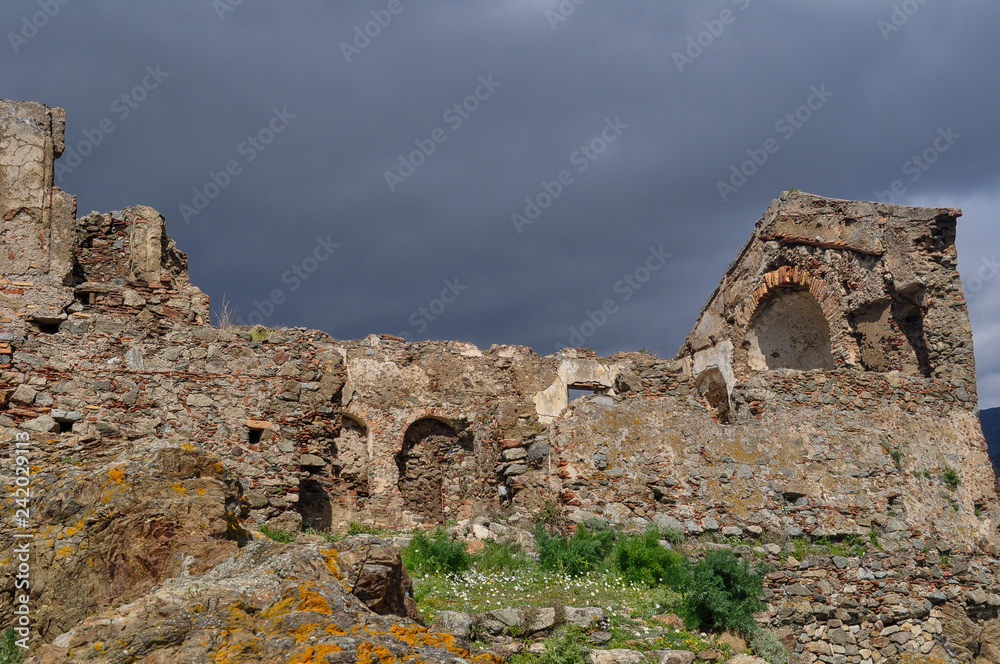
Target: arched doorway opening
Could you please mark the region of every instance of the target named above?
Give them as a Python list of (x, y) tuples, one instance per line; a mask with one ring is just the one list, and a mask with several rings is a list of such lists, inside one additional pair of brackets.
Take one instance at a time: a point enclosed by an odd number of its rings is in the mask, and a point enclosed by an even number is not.
[(413, 422), (406, 430), (401, 451), (397, 454), (396, 461), (399, 472), (398, 487), (403, 500), (404, 509), (421, 517), (427, 523), (445, 523), (444, 489), (445, 479), (445, 464), (449, 463), (455, 449), (459, 447), (457, 434), (451, 425), (437, 419), (425, 418)]

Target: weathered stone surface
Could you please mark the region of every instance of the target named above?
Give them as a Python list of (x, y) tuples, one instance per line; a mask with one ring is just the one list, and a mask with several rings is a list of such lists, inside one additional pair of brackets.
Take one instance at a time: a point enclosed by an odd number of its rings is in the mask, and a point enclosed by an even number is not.
[(610, 649), (608, 650), (596, 650), (587, 655), (586, 660), (588, 664), (648, 664), (645, 655), (639, 651), (623, 649)]
[(342, 571), (344, 582), (353, 594), (363, 601), (373, 611), (381, 615), (393, 614), (407, 617), (417, 622), (421, 622), (412, 594), (412, 583), (400, 557), (399, 549), (383, 539), (368, 534), (348, 538), (338, 544), (338, 563)]
[(193, 394), (187, 396), (186, 401), (187, 405), (197, 407), (211, 407), (215, 402), (209, 396), (202, 394)]
[(567, 623), (579, 626), (585, 629), (590, 629), (602, 624), (607, 620), (607, 616), (604, 610), (596, 607), (580, 607), (566, 606), (564, 609), (564, 618)]
[(10, 396), (10, 402), (18, 403), (26, 405), (30, 405), (34, 402), (37, 395), (36, 391), (26, 384), (20, 384)]
[(439, 631), (450, 634), (467, 641), (471, 641), (475, 636), (474, 622), (472, 617), (468, 614), (460, 612), (448, 611), (442, 611), (435, 616), (436, 620), (433, 628)]
[(696, 658), (694, 651), (678, 650), (654, 650), (649, 653), (653, 661), (657, 664), (692, 664)]
[[(200, 574), (237, 550), (238, 542), (248, 537), (243, 527), (238, 483), (216, 459), (202, 452), (172, 447), (143, 445), (135, 448), (118, 450), (118, 457), (86, 466), (64, 465), (59, 471), (40, 474), (34, 477), (35, 508), (39, 521), (48, 525), (36, 535), (37, 548), (32, 580), (39, 593), (35, 599), (34, 624), (39, 635), (48, 641), (68, 630), (96, 611), (133, 601), (169, 577), (185, 574)], [(13, 548), (12, 530), (0, 533), (4, 545)], [(10, 611), (8, 595), (0, 610)]]
[(23, 423), (22, 427), (30, 431), (39, 432), (52, 432), (59, 431), (60, 426), (58, 422), (48, 415), (43, 415)]
[(505, 636), (510, 635), (510, 631), (513, 626), (516, 629), (521, 627), (521, 614), (515, 609), (497, 609), (474, 616), (478, 629), (487, 634), (494, 636)]
[[(319, 544), (291, 547), (259, 539), (243, 549), (241, 555), (229, 557), (203, 575), (167, 579), (160, 588), (115, 611), (95, 615), (40, 650), (38, 658), (60, 664), (75, 662), (118, 662), (125, 651), (134, 659), (185, 664), (200, 664), (219, 659), (259, 664), (288, 661), (310, 661), (334, 653), (344, 661), (375, 661), (386, 652), (401, 660), (454, 661), (454, 657), (469, 658), (471, 654), (450, 635), (432, 632), (404, 618), (372, 614), (344, 588), (337, 574), (336, 550)], [(285, 634), (308, 634), (311, 638), (296, 640)], [(498, 661), (488, 656), (481, 661)]]

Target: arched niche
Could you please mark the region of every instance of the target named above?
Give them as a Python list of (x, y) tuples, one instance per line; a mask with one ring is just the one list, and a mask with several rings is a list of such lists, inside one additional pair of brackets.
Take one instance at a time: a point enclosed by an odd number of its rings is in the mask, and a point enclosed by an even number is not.
[(799, 370), (833, 369), (835, 365), (833, 358), (829, 323), (820, 305), (808, 291), (785, 288), (775, 292), (758, 308), (751, 321), (748, 332), (750, 368), (754, 370), (792, 369)]
[(722, 423), (728, 422), (730, 407), (729, 389), (725, 378), (719, 368), (713, 366), (700, 373), (695, 380), (695, 386), (699, 394), (706, 400), (713, 415)]
[(368, 496), (368, 470), (370, 462), (370, 449), (368, 429), (363, 420), (351, 415), (343, 414), (340, 431), (333, 441), (332, 455), (334, 459), (333, 468), (335, 476), (344, 480), (347, 489), (357, 491), (359, 496)]
[(426, 523), (443, 523), (445, 519), (444, 510), (444, 477), (451, 452), (458, 447), (458, 437), (452, 425), (437, 419), (424, 418), (413, 421), (404, 434), (402, 448), (396, 458), (399, 475), (398, 487), (403, 500), (404, 509), (423, 518)]

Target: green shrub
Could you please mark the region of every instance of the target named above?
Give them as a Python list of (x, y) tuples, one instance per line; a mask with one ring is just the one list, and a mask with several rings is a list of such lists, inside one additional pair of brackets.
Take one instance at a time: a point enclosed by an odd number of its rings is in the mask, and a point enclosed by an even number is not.
[(262, 525), (258, 528), (260, 532), (270, 539), (282, 543), (289, 543), (295, 540), (296, 536), (296, 532), (288, 531), (278, 528), (272, 528), (266, 525)]
[(455, 541), (444, 528), (438, 527), (429, 536), (422, 532), (416, 533), (409, 544), (402, 553), (403, 563), (411, 573), (421, 576), (462, 572), (468, 570), (472, 563), (472, 557), (466, 550), (466, 546), (463, 542)]
[(486, 540), (482, 551), (473, 556), (473, 563), (479, 572), (500, 572), (527, 568), (534, 564), (532, 560), (526, 556), (522, 547), (514, 541), (497, 542), (490, 540)]
[(759, 630), (752, 637), (749, 644), (753, 654), (764, 659), (770, 664), (788, 664), (790, 654), (788, 650), (775, 635), (774, 633), (766, 630)]
[(577, 626), (568, 625), (561, 628), (551, 637), (544, 642), (545, 651), (537, 655), (525, 653), (516, 655), (508, 660), (511, 664), (585, 664), (587, 655), (590, 651), (585, 642), (585, 637), (581, 628)]
[(536, 527), (535, 536), (539, 563), (542, 568), (574, 576), (579, 576), (589, 572), (607, 569), (607, 559), (614, 545), (615, 536), (613, 531), (603, 528), (589, 528), (582, 523), (571, 538), (567, 538), (551, 534), (540, 524)]
[(654, 529), (643, 534), (621, 538), (616, 544), (611, 556), (615, 567), (626, 582), (653, 587), (664, 584), (676, 590), (686, 587), (690, 575), (686, 558), (674, 551), (663, 547), (659, 543), (660, 533)]
[(955, 470), (949, 468), (943, 472), (941, 476), (950, 489), (955, 490), (960, 483), (960, 478)]
[(903, 455), (901, 448), (897, 447), (889, 450), (889, 455), (892, 459), (897, 469), (901, 469), (901, 462)]
[(0, 664), (23, 664), (22, 652), (16, 643), (16, 635), (13, 629), (6, 629), (0, 639)]
[(721, 549), (710, 552), (692, 568), (690, 585), (683, 601), (680, 614), (690, 629), (714, 629), (718, 631), (730, 630), (751, 636), (758, 628), (752, 616), (767, 607), (760, 599), (763, 589), (763, 575), (766, 568), (762, 566), (753, 569), (748, 562), (739, 560), (730, 549)]

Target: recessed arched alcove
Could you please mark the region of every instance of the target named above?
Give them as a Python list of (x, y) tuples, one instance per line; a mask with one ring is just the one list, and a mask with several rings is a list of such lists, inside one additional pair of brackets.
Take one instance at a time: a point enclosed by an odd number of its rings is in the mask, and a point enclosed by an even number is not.
[(345, 414), (342, 418), (341, 428), (337, 436), (333, 441), (333, 456), (335, 460), (333, 470), (334, 476), (344, 480), (346, 489), (356, 491), (359, 497), (366, 497), (368, 493), (368, 473), (370, 458), (367, 426), (360, 420)]
[(784, 289), (774, 293), (755, 313), (748, 331), (750, 368), (754, 370), (782, 369), (811, 370), (834, 368), (829, 324), (820, 305), (807, 290)]
[(444, 523), (444, 471), (443, 466), (451, 450), (457, 446), (458, 438), (454, 429), (448, 424), (437, 419), (425, 418), (414, 421), (406, 430), (401, 451), (397, 454), (396, 461), (399, 474), (398, 487), (403, 500), (403, 509), (421, 516), (428, 523)]
[(712, 413), (718, 421), (724, 423), (728, 422), (730, 403), (728, 385), (719, 367), (710, 367), (698, 375), (695, 380), (695, 385), (698, 392), (707, 402)]

